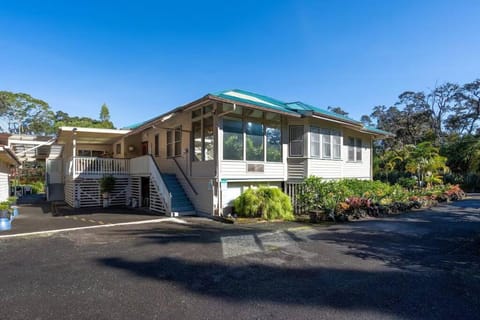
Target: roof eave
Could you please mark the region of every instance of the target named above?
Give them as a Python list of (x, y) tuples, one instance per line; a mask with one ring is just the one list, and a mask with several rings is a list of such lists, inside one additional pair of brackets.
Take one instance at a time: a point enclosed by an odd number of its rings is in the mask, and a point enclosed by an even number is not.
[[(362, 128), (362, 124), (360, 122), (354, 121), (350, 121), (345, 119), (339, 118), (336, 117), (323, 114), (314, 111), (310, 113), (313, 118), (315, 118), (333, 122), (339, 123), (355, 127), (360, 128)], [(309, 115), (308, 113), (305, 115)]]
[(17, 156), (15, 154), (9, 147), (5, 146), (0, 146), (0, 151), (5, 151), (6, 154), (11, 158), (14, 165), (21, 165), (21, 163)]
[(209, 100), (209, 95), (206, 95), (202, 97), (189, 103), (182, 106), (180, 106), (160, 115), (156, 117), (155, 117), (149, 121), (144, 123), (140, 126), (137, 128), (133, 129), (128, 133), (124, 136), (127, 137), (133, 135), (148, 129), (150, 128), (162, 121), (162, 119), (171, 114), (176, 114), (174, 113), (182, 112), (195, 107), (204, 103)]
[(392, 138), (396, 137), (396, 135), (392, 133), (384, 131), (383, 132), (375, 130), (370, 130), (366, 128), (364, 128), (360, 131), (362, 132), (373, 135), (375, 139), (381, 139)]
[(253, 108), (267, 112), (271, 112), (289, 116), (296, 117), (300, 118), (302, 115), (296, 112), (286, 112), (265, 107), (245, 102), (241, 102), (231, 99), (223, 98), (211, 94), (207, 95), (209, 99), (214, 100), (218, 102), (222, 102), (241, 105), (246, 107)]

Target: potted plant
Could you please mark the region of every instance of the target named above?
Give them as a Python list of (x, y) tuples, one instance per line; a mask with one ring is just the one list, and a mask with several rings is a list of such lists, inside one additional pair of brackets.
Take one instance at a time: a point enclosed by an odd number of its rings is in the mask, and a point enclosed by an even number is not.
[(9, 208), (10, 205), (8, 201), (3, 201), (5, 202), (0, 202), (0, 231), (4, 231), (12, 229), (11, 228), (11, 223), (13, 219), (13, 215), (10, 215)]
[(108, 207), (110, 194), (114, 189), (116, 180), (112, 175), (104, 175), (100, 180), (100, 190), (102, 194), (103, 198), (103, 205), (104, 207)]
[(19, 212), (18, 207), (16, 204), (17, 199), (16, 198), (15, 196), (11, 196), (13, 197), (9, 197), (7, 201), (10, 203), (10, 208), (11, 206), (12, 212), (14, 217), (18, 216)]

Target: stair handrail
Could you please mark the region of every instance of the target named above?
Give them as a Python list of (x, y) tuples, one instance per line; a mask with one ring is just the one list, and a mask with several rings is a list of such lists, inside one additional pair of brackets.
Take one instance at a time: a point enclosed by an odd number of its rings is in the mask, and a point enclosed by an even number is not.
[(160, 172), (161, 172), (157, 164), (152, 155), (149, 155), (149, 170), (155, 181), (160, 193), (164, 200), (166, 208), (167, 213), (171, 213), (172, 209), (172, 195), (165, 183), (162, 177)]
[(183, 169), (178, 162), (178, 160), (174, 157), (172, 158), (177, 167), (182, 174), (188, 184), (195, 195), (198, 195), (198, 193), (195, 188), (186, 174)]

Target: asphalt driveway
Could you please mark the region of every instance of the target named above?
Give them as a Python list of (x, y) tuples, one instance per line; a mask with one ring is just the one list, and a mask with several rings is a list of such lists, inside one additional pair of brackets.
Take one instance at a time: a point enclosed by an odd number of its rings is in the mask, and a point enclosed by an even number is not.
[(12, 229), (7, 231), (0, 231), (0, 237), (29, 233), (39, 233), (67, 229), (83, 228), (87, 227), (137, 222), (155, 220), (165, 218), (164, 216), (154, 215), (139, 209), (119, 207), (101, 208), (72, 208), (64, 204), (54, 204), (45, 201), (43, 195), (31, 195), (20, 198), (19, 203), (19, 210), (20, 214), (12, 221)]
[(480, 319), (480, 199), (475, 198), (426, 211), (339, 225), (311, 227), (294, 223), (246, 225), (228, 225), (202, 219), (189, 218), (187, 225), (170, 223), (128, 226), (67, 232), (46, 237), (0, 240), (0, 296), (2, 300), (2, 316), (9, 319), (267, 319)]

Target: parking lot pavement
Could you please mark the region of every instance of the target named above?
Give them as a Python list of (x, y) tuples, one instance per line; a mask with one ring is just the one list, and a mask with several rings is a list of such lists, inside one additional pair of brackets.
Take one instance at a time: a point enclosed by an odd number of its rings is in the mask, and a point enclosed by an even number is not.
[(70, 209), (60, 211), (60, 214), (52, 214), (53, 208), (51, 204), (44, 201), (35, 201), (31, 204), (24, 201), (19, 204), (19, 214), (13, 221), (11, 230), (0, 232), (0, 237), (11, 235), (26, 234), (31, 233), (97, 226), (105, 226), (115, 224), (119, 224), (165, 219), (165, 216), (152, 215), (137, 210), (125, 208), (118, 208)]
[(186, 218), (187, 224), (162, 223), (119, 226), (53, 234), (48, 236), (16, 239), (0, 239), (0, 293), (3, 317), (7, 319), (293, 319), (414, 319), (480, 319), (480, 256), (478, 250), (480, 242), (480, 199), (472, 198), (467, 200), (440, 206), (433, 209), (356, 222), (323, 226), (307, 226), (294, 223), (267, 223), (246, 225), (226, 224), (199, 218)]

